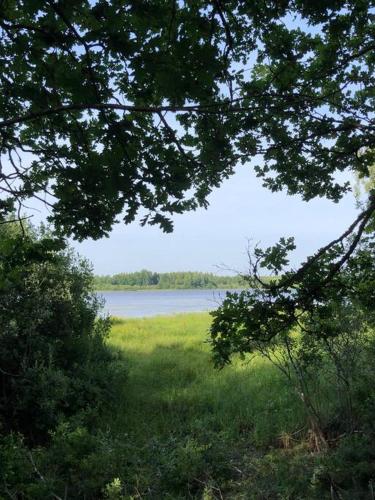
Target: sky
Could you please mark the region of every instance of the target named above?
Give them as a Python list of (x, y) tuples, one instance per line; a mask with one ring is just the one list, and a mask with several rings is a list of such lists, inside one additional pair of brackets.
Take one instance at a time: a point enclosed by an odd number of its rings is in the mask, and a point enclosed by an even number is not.
[(82, 255), (92, 262), (95, 274), (113, 274), (121, 272), (132, 272), (142, 269), (148, 269), (155, 272), (192, 271), (212, 272), (216, 274), (233, 274), (229, 271), (244, 272), (248, 269), (247, 250), (257, 244), (262, 247), (273, 245), (281, 236), (295, 236), (297, 248), (291, 257), (291, 264), (295, 267), (306, 257), (342, 233), (356, 217), (354, 194), (349, 194), (338, 204), (322, 199), (316, 199), (306, 203), (297, 196), (290, 197), (284, 193), (273, 193), (262, 187), (261, 180), (256, 178), (250, 166), (239, 166), (234, 175), (213, 192), (209, 199), (210, 207), (174, 217), (174, 233), (166, 234), (156, 227), (141, 227), (136, 223), (127, 226), (120, 224), (116, 226), (108, 238), (95, 241), (87, 240), (82, 243), (71, 241), (72, 246)]

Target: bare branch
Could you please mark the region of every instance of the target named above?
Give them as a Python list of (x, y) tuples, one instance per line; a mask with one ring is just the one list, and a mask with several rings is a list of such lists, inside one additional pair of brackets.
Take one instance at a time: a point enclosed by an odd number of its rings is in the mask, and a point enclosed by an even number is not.
[(288, 280), (284, 280), (280, 285), (273, 285), (278, 288), (291, 286), (301, 280), (311, 266), (321, 257), (334, 246), (342, 242), (352, 234), (357, 226), (360, 224), (357, 233), (346, 254), (333, 267), (323, 282), (328, 282), (339, 270), (352, 254), (354, 251), (369, 220), (375, 211), (375, 198), (371, 200), (371, 201), (367, 209), (360, 213), (356, 219), (342, 235), (325, 246), (323, 247), (293, 274)]

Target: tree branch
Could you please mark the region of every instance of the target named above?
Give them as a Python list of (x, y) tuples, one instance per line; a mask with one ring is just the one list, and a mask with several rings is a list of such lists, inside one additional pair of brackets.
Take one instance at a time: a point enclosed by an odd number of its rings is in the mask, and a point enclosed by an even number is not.
[[(15, 219), (0, 220), (0, 225), (12, 223), (15, 223), (30, 219), (31, 218), (34, 216), (32, 215), (24, 217)], [(2, 371), (0, 367), (0, 371), (4, 373), (6, 373)], [(11, 376), (15, 376), (17, 375), (13, 375)]]
[[(227, 104), (225, 103), (217, 103), (209, 105), (172, 106), (145, 106), (123, 105), (116, 103), (93, 103), (91, 104), (70, 104), (59, 106), (55, 108), (42, 110), (28, 113), (17, 117), (4, 120), (0, 122), (0, 128), (3, 128), (12, 125), (30, 121), (69, 111), (81, 111), (96, 110), (100, 111), (109, 109), (113, 110), (152, 114), (158, 114), (162, 112), (189, 112), (206, 113), (210, 108)], [(244, 111), (243, 107), (238, 109)]]
[(273, 285), (273, 288), (284, 288), (295, 284), (302, 279), (303, 276), (314, 263), (335, 245), (341, 243), (346, 238), (350, 236), (358, 225), (360, 224), (358, 231), (348, 250), (344, 255), (333, 267), (322, 283), (327, 283), (349, 258), (354, 251), (369, 220), (375, 211), (375, 198), (372, 198), (367, 209), (363, 211), (342, 235), (325, 246), (323, 247), (303, 265), (298, 270), (293, 276), (279, 284)]

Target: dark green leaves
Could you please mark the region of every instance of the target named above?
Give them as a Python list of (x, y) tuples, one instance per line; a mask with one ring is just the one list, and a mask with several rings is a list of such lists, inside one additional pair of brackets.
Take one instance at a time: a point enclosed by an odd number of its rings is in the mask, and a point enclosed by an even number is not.
[(107, 234), (114, 222), (121, 216), (127, 224), (135, 219), (141, 206), (146, 210), (148, 222), (160, 224), (165, 231), (172, 230), (170, 215), (207, 205), (207, 195), (232, 173), (237, 162), (245, 163), (256, 157), (258, 175), (263, 178), (265, 186), (274, 191), (285, 189), (291, 194), (300, 193), (306, 201), (320, 195), (338, 201), (349, 187), (336, 181), (336, 173), (348, 169), (364, 173), (374, 159), (367, 151), (375, 150), (373, 129), (374, 77), (372, 0), (363, 1), (250, 3), (234, 0), (223, 2), (171, 2), (162, 0), (122, 2), (7, 1), (1, 3), (0, 24), (0, 114), (1, 154), (4, 165), (0, 188), (20, 205), (29, 197), (45, 192), (52, 209), (51, 220), (65, 233), (80, 239)]

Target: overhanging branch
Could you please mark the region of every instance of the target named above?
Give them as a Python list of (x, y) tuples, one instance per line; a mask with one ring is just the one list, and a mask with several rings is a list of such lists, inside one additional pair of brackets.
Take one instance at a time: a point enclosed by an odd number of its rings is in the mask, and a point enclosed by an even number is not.
[(196, 105), (176, 106), (147, 106), (125, 105), (118, 103), (102, 103), (68, 104), (48, 109), (43, 109), (12, 118), (0, 121), (0, 129), (12, 125), (27, 122), (57, 114), (73, 111), (85, 111), (96, 110), (100, 111), (107, 110), (123, 111), (148, 114), (159, 114), (163, 112), (170, 112), (177, 113), (179, 112), (213, 114), (221, 114), (231, 112), (248, 112), (251, 110), (247, 107), (237, 106), (232, 106), (232, 103), (243, 100), (245, 98), (240, 98), (229, 101), (224, 101), (220, 102)]
[(342, 242), (352, 234), (359, 224), (358, 230), (348, 250), (338, 262), (334, 264), (328, 275), (324, 280), (325, 284), (339, 271), (343, 264), (347, 261), (354, 251), (359, 242), (368, 222), (375, 211), (375, 198), (373, 197), (370, 201), (368, 208), (359, 214), (357, 218), (342, 235), (325, 246), (324, 246), (303, 265), (298, 270), (290, 279), (284, 281), (279, 285), (272, 285), (275, 287), (284, 288), (295, 284), (299, 282), (314, 263), (334, 246)]

